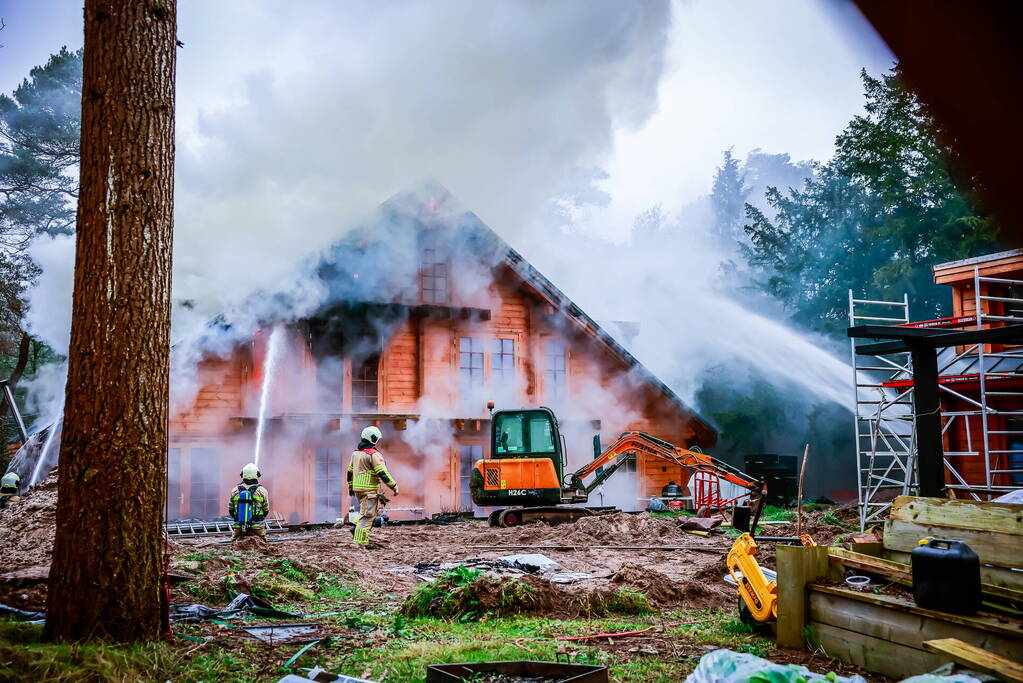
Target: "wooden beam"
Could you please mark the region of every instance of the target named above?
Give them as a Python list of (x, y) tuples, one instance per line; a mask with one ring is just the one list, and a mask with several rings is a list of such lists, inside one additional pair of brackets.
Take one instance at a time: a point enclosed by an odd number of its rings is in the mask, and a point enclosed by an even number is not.
[(901, 496), (895, 499), (890, 512), (890, 518), (920, 524), (930, 524), (992, 531), (1012, 534), (1023, 537), (1023, 504), (1018, 504), (921, 497)]
[[(912, 587), (912, 565), (904, 563), (851, 551), (838, 547), (829, 547), (828, 552), (832, 562), (847, 567), (872, 573), (889, 579), (904, 586)], [(985, 598), (1006, 600), (1023, 604), (1023, 591), (982, 583), (982, 592)]]
[(809, 620), (823, 623), (883, 640), (922, 650), (924, 640), (953, 637), (1007, 657), (1017, 658), (1023, 655), (1023, 642), (1019, 638), (989, 631), (983, 625), (956, 623), (934, 618), (924, 614), (912, 613), (896, 607), (877, 604), (856, 599), (856, 591), (852, 596), (833, 593), (824, 593), (813, 589), (808, 592)]
[(941, 639), (924, 641), (923, 645), (925, 650), (946, 656), (953, 661), (974, 670), (992, 675), (1009, 683), (1023, 683), (1023, 665), (954, 638)]
[[(1023, 591), (1023, 572), (1014, 571), (1008, 568), (982, 564), (980, 568), (982, 583), (994, 587), (1005, 588), (1018, 592)], [(909, 565), (911, 561), (911, 556), (909, 552), (904, 552), (891, 549), (885, 549), (878, 555), (888, 559)], [(869, 554), (873, 551), (863, 546), (871, 546), (875, 544), (852, 544), (855, 550)]]
[(1008, 636), (1023, 645), (1023, 621), (1000, 616), (978, 615), (960, 615), (917, 607), (912, 601), (890, 595), (867, 593), (838, 587), (812, 583), (808, 588), (813, 591), (841, 596), (853, 600), (929, 617), (937, 620), (965, 625), (988, 632)]
[(868, 670), (898, 679), (911, 675), (922, 674), (937, 668), (944, 662), (938, 655), (878, 638), (819, 622), (811, 622), (811, 629), (815, 642), (830, 655)]
[(930, 537), (963, 541), (979, 556), (981, 563), (988, 563), (1007, 568), (1023, 568), (1023, 544), (1019, 535), (1015, 534), (933, 524), (921, 524), (893, 519), (889, 519), (885, 521), (884, 534), (884, 544), (886, 548), (907, 552), (912, 552), (922, 538)]
[(806, 592), (806, 585), (829, 574), (828, 548), (824, 546), (805, 547), (799, 546), (779, 546), (776, 550), (777, 580), (777, 611), (776, 638), (779, 646), (802, 650), (805, 646), (803, 631), (807, 623), (808, 611)]

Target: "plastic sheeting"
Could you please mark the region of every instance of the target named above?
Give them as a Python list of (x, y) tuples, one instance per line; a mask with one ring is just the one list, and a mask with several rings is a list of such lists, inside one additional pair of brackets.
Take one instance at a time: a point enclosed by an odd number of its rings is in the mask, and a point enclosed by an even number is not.
[(26, 611), (5, 605), (0, 604), (0, 617), (13, 619), (17, 621), (23, 621), (34, 624), (41, 624), (45, 622), (45, 614), (41, 612)]
[[(793, 664), (778, 664), (751, 654), (732, 651), (727, 649), (719, 649), (704, 655), (693, 672), (686, 678), (685, 683), (789, 683), (815, 682), (836, 683), (867, 683), (866, 679), (857, 675), (847, 677), (839, 676), (833, 673), (819, 674), (810, 671), (805, 667)], [(979, 679), (966, 674), (940, 675), (936, 674), (924, 674), (905, 679), (900, 683), (980, 683)]]
[(196, 623), (215, 618), (224, 619), (231, 619), (249, 615), (281, 619), (302, 618), (301, 614), (286, 612), (275, 609), (270, 603), (250, 595), (241, 593), (225, 607), (217, 609), (198, 604), (170, 604), (170, 623)]

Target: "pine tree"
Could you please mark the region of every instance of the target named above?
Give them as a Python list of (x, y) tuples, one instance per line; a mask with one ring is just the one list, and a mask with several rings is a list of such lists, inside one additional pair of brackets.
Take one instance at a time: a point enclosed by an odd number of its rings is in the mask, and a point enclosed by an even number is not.
[(65, 417), (61, 441), (56, 531), (47, 600), (46, 638), (55, 639), (107, 638), (122, 642), (153, 640), (161, 635), (162, 512), (168, 427), (170, 292), (173, 213), (174, 91), (176, 31), (176, 0), (128, 4), (115, 0), (86, 0), (81, 149), (81, 186), (77, 217), (77, 245)]

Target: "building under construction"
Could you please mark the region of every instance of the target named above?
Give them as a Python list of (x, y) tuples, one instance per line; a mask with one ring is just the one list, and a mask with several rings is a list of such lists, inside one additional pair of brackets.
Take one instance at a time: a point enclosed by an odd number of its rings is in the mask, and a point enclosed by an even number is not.
[[(939, 349), (937, 380), (940, 394), (941, 446), (944, 453), (944, 478), (946, 488), (962, 499), (985, 500), (1023, 486), (1023, 347), (1013, 344), (976, 343)], [(918, 487), (918, 438), (914, 418), (914, 372), (908, 351), (862, 355), (853, 339), (852, 356), (855, 373), (857, 464), (862, 526), (884, 520), (895, 496), (912, 494)], [(934, 266), (935, 283), (951, 287), (953, 316), (941, 319), (913, 321), (908, 301), (886, 301), (855, 298), (850, 290), (850, 325), (883, 324), (917, 329), (986, 330), (1023, 323), (1023, 250), (1018, 249)]]

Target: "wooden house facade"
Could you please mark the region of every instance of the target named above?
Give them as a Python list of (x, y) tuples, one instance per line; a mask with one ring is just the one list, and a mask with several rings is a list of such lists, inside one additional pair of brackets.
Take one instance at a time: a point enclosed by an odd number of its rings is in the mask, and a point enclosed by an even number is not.
[[(208, 354), (195, 370), (198, 389), (186, 407), (172, 416), (169, 458), (168, 518), (211, 518), (225, 513), (225, 498), (243, 464), (257, 458), (275, 510), (289, 522), (334, 521), (348, 508), (344, 472), (362, 427), (373, 424), (384, 432), (381, 447), (402, 494), (391, 502), (392, 517), (404, 518), (472, 508), (467, 486), (472, 463), (489, 454), (488, 399), (503, 407), (551, 406), (559, 417), (566, 435), (570, 466), (577, 467), (593, 456), (593, 436), (599, 434), (606, 444), (624, 430), (638, 429), (683, 446), (714, 447), (716, 433), (609, 334), (475, 216), (448, 209), (449, 196), (386, 203), (379, 220), (354, 233), (310, 270), (309, 277), (318, 279), (327, 295), (315, 309), (296, 315), (283, 311), (266, 319), (251, 337), (239, 339), (228, 354)], [(639, 508), (671, 480), (684, 484), (690, 477), (679, 467), (641, 458), (611, 478), (592, 503)]]

